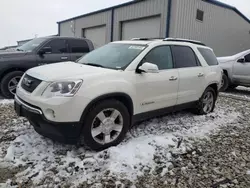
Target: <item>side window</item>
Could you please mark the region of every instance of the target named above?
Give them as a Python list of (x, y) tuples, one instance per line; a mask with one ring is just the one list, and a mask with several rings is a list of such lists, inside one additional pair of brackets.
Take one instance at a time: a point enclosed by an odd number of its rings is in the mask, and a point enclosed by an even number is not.
[(246, 62), (250, 62), (250, 54), (249, 54), (245, 56), (245, 60)]
[(216, 57), (212, 50), (204, 48), (198, 48), (199, 51), (203, 57), (206, 61), (209, 66), (218, 65), (218, 62)]
[(70, 48), (70, 52), (73, 53), (88, 53), (90, 51), (89, 48), (89, 47), (86, 41), (84, 40), (77, 40), (71, 39), (73, 40), (68, 40)]
[(158, 66), (159, 70), (170, 69), (174, 67), (173, 64), (171, 50), (172, 49), (168, 46), (161, 46), (153, 49), (145, 56), (144, 61), (145, 62), (147, 62), (155, 64)]
[(175, 62), (176, 68), (194, 67), (198, 66), (197, 59), (197, 58), (193, 51), (190, 47), (184, 46), (172, 46), (172, 51)]
[(53, 40), (47, 43), (44, 47), (51, 47), (52, 51), (52, 54), (56, 54), (67, 53), (68, 49), (67, 51), (66, 41), (63, 39), (53, 39)]

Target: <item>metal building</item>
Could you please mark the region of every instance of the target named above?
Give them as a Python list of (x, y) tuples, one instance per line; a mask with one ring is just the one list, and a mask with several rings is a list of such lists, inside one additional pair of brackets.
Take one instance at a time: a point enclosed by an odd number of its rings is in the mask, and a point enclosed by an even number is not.
[(68, 36), (85, 37), (93, 41), (96, 47), (98, 47), (112, 41), (129, 39), (137, 37), (171, 37), (184, 38), (202, 41), (214, 49), (217, 56), (231, 55), (250, 48), (250, 20), (234, 7), (225, 4), (215, 0), (136, 0), (130, 2), (98, 11), (79, 16), (58, 22), (58, 32), (60, 36)]

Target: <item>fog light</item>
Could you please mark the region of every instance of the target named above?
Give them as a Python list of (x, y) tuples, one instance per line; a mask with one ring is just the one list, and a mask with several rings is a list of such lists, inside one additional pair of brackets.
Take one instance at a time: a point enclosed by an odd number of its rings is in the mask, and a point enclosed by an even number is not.
[(45, 114), (48, 119), (52, 119), (55, 118), (55, 112), (51, 109), (46, 109)]

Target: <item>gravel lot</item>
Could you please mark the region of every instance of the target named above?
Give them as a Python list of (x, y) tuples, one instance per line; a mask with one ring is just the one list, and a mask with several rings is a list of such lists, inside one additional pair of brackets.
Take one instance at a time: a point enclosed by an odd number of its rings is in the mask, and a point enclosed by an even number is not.
[(197, 116), (187, 112), (177, 113), (145, 122), (133, 128), (123, 143), (117, 146), (98, 153), (75, 147), (54, 142), (37, 134), (25, 119), (17, 118), (13, 110), (12, 101), (2, 100), (0, 104), (0, 187), (49, 187), (118, 188), (126, 187), (139, 188), (159, 188), (178, 187), (183, 188), (188, 187), (192, 188), (205, 187), (229, 187), (250, 188), (250, 182), (250, 102), (243, 100), (249, 97), (246, 88), (240, 88), (234, 93), (222, 93), (218, 100), (215, 112), (206, 116)]

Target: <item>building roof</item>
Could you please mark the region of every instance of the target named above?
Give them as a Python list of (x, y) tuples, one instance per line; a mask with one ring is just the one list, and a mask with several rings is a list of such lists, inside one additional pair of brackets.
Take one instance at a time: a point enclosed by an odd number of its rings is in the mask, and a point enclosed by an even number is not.
[[(133, 4), (135, 4), (146, 0), (134, 0), (132, 1), (131, 1), (121, 4), (107, 8), (96, 11), (81, 15), (64, 20), (57, 22), (59, 24), (65, 22), (70, 21), (84, 17), (99, 13), (111, 10), (117, 8), (118, 8), (126, 6)], [(235, 7), (221, 2), (216, 0), (202, 0), (205, 2), (212, 4), (228, 9), (232, 10), (238, 14), (240, 16), (246, 21), (250, 24), (250, 20), (242, 13)]]

